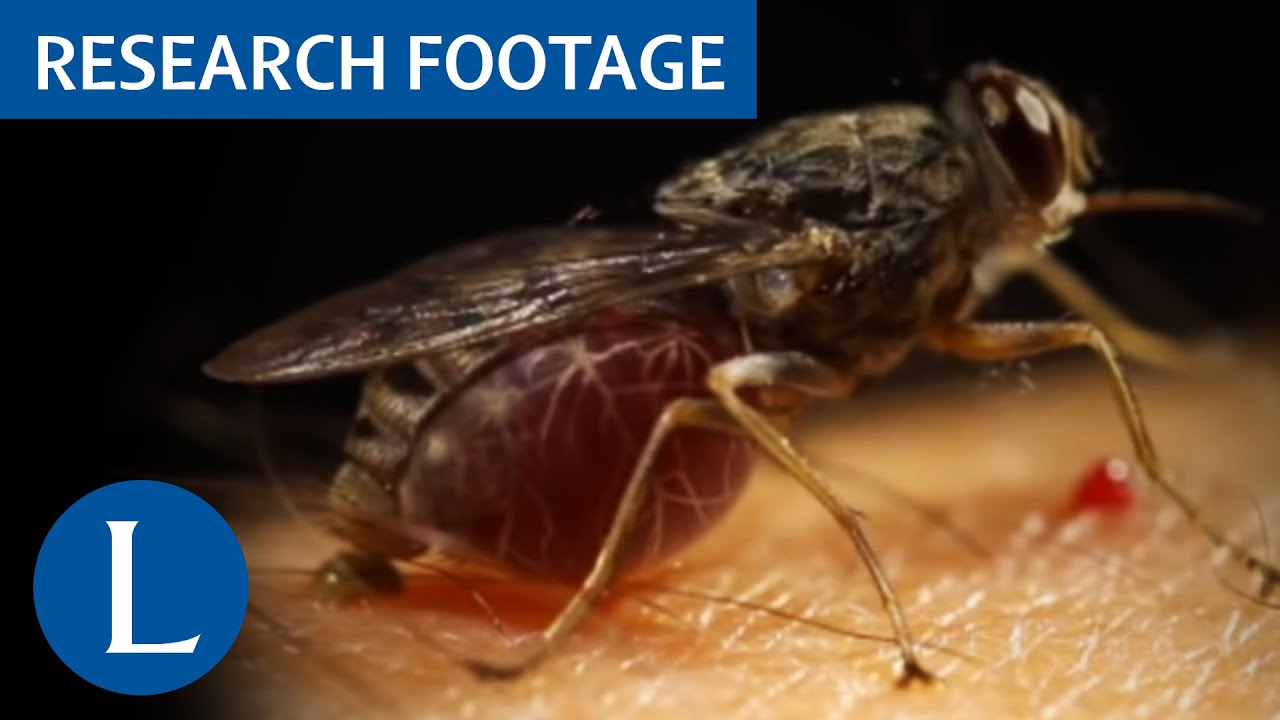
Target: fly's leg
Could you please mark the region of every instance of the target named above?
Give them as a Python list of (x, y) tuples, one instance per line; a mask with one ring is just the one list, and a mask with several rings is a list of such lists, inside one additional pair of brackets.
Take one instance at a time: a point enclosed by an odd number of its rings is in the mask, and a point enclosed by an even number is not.
[(1226, 549), (1235, 560), (1260, 576), (1259, 595), (1267, 599), (1280, 582), (1280, 570), (1241, 546), (1227, 539), (1223, 532), (1208, 522), (1194, 503), (1178, 489), (1162, 462), (1150, 437), (1135, 393), (1119, 361), (1117, 348), (1098, 326), (1084, 322), (1035, 322), (1031, 323), (980, 323), (946, 326), (934, 330), (930, 339), (935, 346), (964, 359), (994, 362), (1024, 358), (1052, 351), (1075, 347), (1089, 347), (1100, 357), (1107, 367), (1112, 390), (1126, 426), (1138, 460), (1146, 474), (1177, 504), (1189, 521), (1207, 535), (1216, 546)]
[(1068, 267), (1051, 256), (1039, 251), (1020, 247), (996, 252), (982, 262), (975, 272), (977, 283), (984, 292), (990, 293), (1009, 276), (1019, 272), (1028, 274), (1074, 311), (1098, 327), (1110, 340), (1120, 354), (1152, 366), (1175, 370), (1183, 370), (1223, 360), (1227, 349), (1220, 345), (1193, 346), (1170, 338), (1135, 323), (1101, 297), (1082, 279)]
[(838, 522), (857, 549), (870, 574), (894, 629), (903, 665), (899, 684), (906, 685), (914, 681), (930, 682), (934, 677), (917, 660), (914, 641), (903, 611), (889, 580), (859, 522), (859, 513), (840, 499), (767, 417), (749, 405), (739, 394), (740, 389), (752, 388), (788, 387), (814, 397), (842, 397), (848, 395), (853, 386), (851, 379), (802, 353), (764, 353), (748, 355), (725, 362), (713, 368), (708, 377), (709, 388), (737, 424), (816, 499)]
[(567, 641), (610, 587), (631, 537), (637, 517), (649, 492), (652, 480), (651, 470), (665, 439), (673, 430), (689, 426), (739, 433), (738, 426), (717, 402), (708, 399), (682, 398), (669, 403), (652, 429), (623, 494), (608, 532), (599, 551), (593, 568), (573, 597), (541, 634), (533, 651), (518, 662), (507, 664), (497, 664), (479, 660), (469, 660), (464, 663), (480, 677), (486, 679), (507, 679), (515, 677), (533, 668)]
[(387, 557), (353, 550), (346, 550), (337, 553), (322, 564), (314, 573), (314, 582), (321, 596), (325, 601), (337, 604), (344, 604), (352, 600), (375, 595), (384, 595), (399, 592), (403, 587), (403, 579)]

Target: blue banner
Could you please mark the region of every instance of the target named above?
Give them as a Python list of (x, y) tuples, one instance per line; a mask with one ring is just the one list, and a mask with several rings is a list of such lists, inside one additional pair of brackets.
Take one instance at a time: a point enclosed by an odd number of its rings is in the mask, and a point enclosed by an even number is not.
[(8, 2), (0, 11), (0, 118), (754, 118), (756, 113), (756, 8), (754, 0), (467, 0), (403, 2), (307, 0), (51, 0)]

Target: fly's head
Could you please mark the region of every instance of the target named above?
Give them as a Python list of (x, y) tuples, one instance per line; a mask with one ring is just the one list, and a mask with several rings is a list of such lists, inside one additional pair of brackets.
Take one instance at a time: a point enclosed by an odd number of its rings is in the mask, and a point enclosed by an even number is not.
[(1069, 233), (1071, 221), (1087, 211), (1088, 199), (1083, 190), (1092, 182), (1098, 159), (1097, 149), (1080, 119), (1067, 108), (1049, 86), (1037, 79), (991, 62), (972, 65), (953, 85), (946, 112), (982, 170), (981, 177), (990, 211), (998, 218), (1000, 241), (1045, 245), (1061, 239)]
[(931, 297), (967, 280), (971, 263), (995, 249), (1039, 249), (1067, 238), (1079, 216), (1104, 212), (1161, 209), (1249, 216), (1249, 211), (1217, 196), (1176, 190), (1092, 190), (1100, 157), (1086, 126), (1045, 82), (997, 63), (976, 63), (954, 81), (943, 114), (923, 105), (882, 103), (851, 110), (792, 117), (716, 155), (693, 162), (658, 188), (654, 207), (661, 216), (685, 225), (756, 224), (844, 239), (829, 262), (776, 268), (733, 279), (734, 300), (750, 315), (796, 324), (828, 317), (834, 336), (862, 321), (850, 308), (880, 307), (913, 318), (933, 311)]

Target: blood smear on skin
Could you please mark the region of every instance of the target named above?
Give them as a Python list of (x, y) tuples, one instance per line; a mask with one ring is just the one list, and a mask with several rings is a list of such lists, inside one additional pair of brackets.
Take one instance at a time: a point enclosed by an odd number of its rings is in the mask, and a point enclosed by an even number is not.
[(1113, 513), (1126, 511), (1134, 505), (1136, 499), (1133, 484), (1133, 470), (1131, 465), (1120, 457), (1106, 457), (1092, 464), (1079, 479), (1071, 506), (1072, 512), (1102, 512)]

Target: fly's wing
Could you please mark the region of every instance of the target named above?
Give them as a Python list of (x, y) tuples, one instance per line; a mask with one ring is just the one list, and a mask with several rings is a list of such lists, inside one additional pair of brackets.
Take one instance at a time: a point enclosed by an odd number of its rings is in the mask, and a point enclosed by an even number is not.
[(763, 226), (731, 226), (694, 230), (646, 228), (573, 227), (536, 228), (495, 235), (429, 257), (380, 280), (329, 298), (260, 330), (226, 349), (204, 367), (207, 373), (222, 380), (256, 383), (301, 380), (364, 370), (413, 357), (496, 339), (514, 332), (537, 329), (578, 318), (608, 305), (629, 302), (770, 267), (809, 263), (832, 256), (832, 245), (807, 235), (786, 234)]

